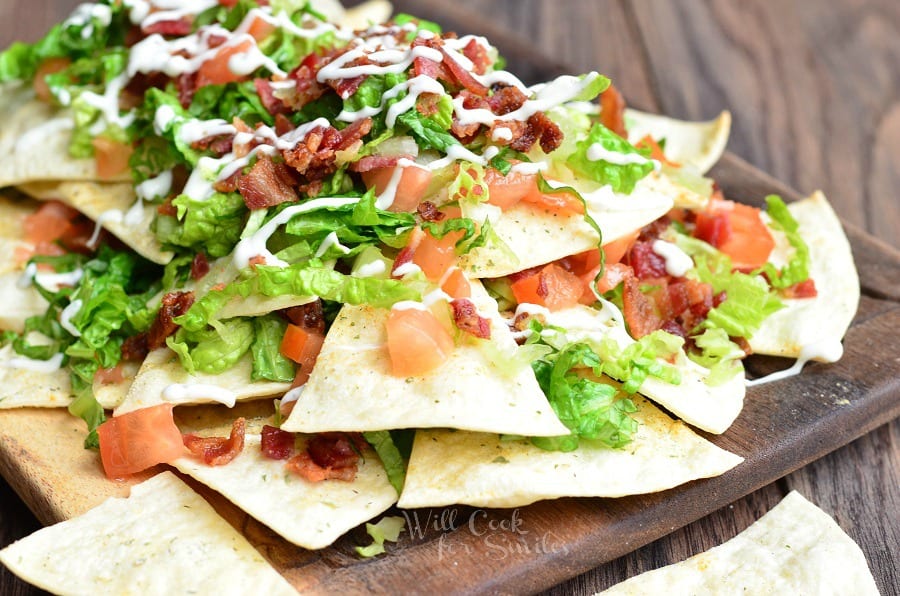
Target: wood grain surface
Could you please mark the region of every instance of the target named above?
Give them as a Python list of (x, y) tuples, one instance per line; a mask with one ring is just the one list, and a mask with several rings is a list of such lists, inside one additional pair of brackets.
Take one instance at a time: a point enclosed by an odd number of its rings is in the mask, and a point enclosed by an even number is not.
[[(897, 190), (900, 173), (900, 5), (891, 0), (840, 0), (824, 4), (813, 0), (720, 2), (645, 0), (636, 3), (580, 0), (455, 0), (451, 2), (398, 2), (408, 12), (441, 12), (468, 26), (455, 28), (488, 33), (511, 59), (511, 70), (539, 75), (564, 64), (572, 72), (597, 69), (611, 76), (633, 105), (685, 118), (707, 118), (726, 108), (732, 111), (735, 123), (729, 149), (804, 194), (822, 187), (842, 218), (896, 248), (900, 234), (900, 204)], [(637, 573), (686, 558), (730, 538), (772, 507), (788, 490), (796, 488), (827, 512), (863, 547), (882, 594), (897, 594), (900, 581), (896, 561), (900, 554), (900, 422), (896, 419), (829, 455), (668, 536), (553, 588), (550, 593), (591, 593)], [(17, 39), (33, 40), (76, 3), (71, 0), (5, 0), (0, 7), (0, 46)], [(858, 321), (877, 321), (900, 296), (900, 284), (895, 269), (879, 269), (877, 259), (868, 259), (869, 270), (860, 272), (869, 284)], [(5, 483), (0, 485), (0, 544), (5, 544), (40, 527)], [(871, 353), (897, 363), (896, 317), (887, 321), (882, 342), (871, 346)], [(35, 594), (4, 570), (0, 570), (0, 594)], [(853, 245), (857, 253), (875, 254), (890, 247), (862, 237)], [(733, 160), (723, 165), (736, 175), (741, 165)], [(870, 372), (877, 375), (879, 362), (872, 360)], [(887, 398), (894, 405), (900, 398), (895, 392)]]

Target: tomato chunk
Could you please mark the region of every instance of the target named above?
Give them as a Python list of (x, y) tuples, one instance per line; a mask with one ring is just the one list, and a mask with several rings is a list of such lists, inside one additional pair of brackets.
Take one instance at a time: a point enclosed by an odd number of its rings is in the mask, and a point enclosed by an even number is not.
[(754, 207), (722, 199), (713, 199), (705, 213), (698, 214), (695, 236), (708, 242), (730, 257), (734, 268), (746, 271), (758, 268), (767, 262), (775, 243), (771, 233), (760, 217), (760, 210)]
[(324, 342), (324, 335), (294, 324), (288, 324), (280, 349), (281, 353), (287, 358), (301, 365), (294, 380), (294, 387), (304, 384), (308, 379)]
[(541, 194), (538, 188), (536, 175), (511, 171), (505, 176), (494, 168), (486, 168), (484, 178), (488, 188), (488, 203), (499, 207), (505, 210), (517, 204), (527, 196), (531, 198), (532, 202), (539, 200)]
[(518, 279), (511, 284), (511, 289), (518, 303), (530, 303), (544, 306), (552, 311), (560, 310), (573, 306), (578, 303), (584, 290), (583, 282), (578, 276), (555, 263), (551, 263), (542, 268), (538, 273)]
[[(413, 211), (424, 197), (433, 175), (431, 171), (425, 168), (414, 166), (407, 166), (402, 168), (392, 204), (388, 207), (387, 211), (398, 212), (408, 212)], [(390, 184), (397, 168), (402, 166), (376, 168), (361, 174), (367, 188), (374, 188), (377, 195), (383, 194)]]
[(252, 39), (245, 39), (235, 45), (222, 47), (213, 57), (202, 64), (198, 70), (196, 84), (198, 88), (210, 85), (218, 85), (245, 80), (248, 76), (233, 72), (229, 64), (232, 57), (249, 52), (256, 45)]
[(166, 403), (134, 411), (109, 419), (99, 426), (97, 430), (99, 438), (101, 459), (107, 478), (121, 478), (141, 471), (161, 463), (168, 463), (186, 454), (181, 433), (173, 420), (173, 404)]
[(49, 87), (45, 79), (45, 77), (65, 69), (71, 64), (71, 59), (64, 57), (55, 57), (44, 60), (38, 67), (35, 73), (33, 85), (36, 97), (40, 100), (49, 103), (52, 97)]
[(454, 266), (456, 262), (455, 244), (464, 236), (464, 231), (449, 232), (441, 238), (435, 237), (427, 230), (416, 248), (411, 261), (419, 266), (427, 278), (432, 281), (437, 281), (441, 279), (450, 267)]
[(391, 361), (392, 374), (399, 377), (419, 376), (430, 372), (446, 361), (453, 349), (453, 341), (449, 333), (430, 311), (415, 309), (393, 309), (390, 314), (386, 324), (387, 338), (387, 346)]
[(129, 160), (133, 151), (133, 147), (129, 144), (116, 141), (102, 137), (96, 137), (91, 142), (95, 151), (95, 158), (97, 169), (97, 173), (100, 179), (107, 180), (112, 178), (126, 171), (129, 165)]
[(58, 201), (49, 201), (42, 204), (40, 208), (34, 213), (25, 218), (23, 225), (26, 240), (32, 244), (51, 243), (63, 238), (73, 227), (72, 222), (79, 215), (78, 211)]

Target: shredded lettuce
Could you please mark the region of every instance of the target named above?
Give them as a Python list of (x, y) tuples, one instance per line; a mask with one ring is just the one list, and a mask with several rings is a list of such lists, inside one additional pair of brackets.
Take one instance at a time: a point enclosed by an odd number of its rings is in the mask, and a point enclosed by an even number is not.
[(706, 379), (706, 383), (711, 386), (721, 385), (744, 371), (741, 360), (746, 354), (731, 340), (723, 329), (717, 328), (709, 328), (703, 330), (702, 334), (693, 338), (696, 347), (700, 349), (700, 353), (692, 352), (687, 355), (695, 362), (709, 369), (710, 373)]
[(384, 467), (390, 482), (397, 492), (401, 493), (403, 489), (411, 446), (415, 431), (408, 430), (385, 431), (371, 431), (362, 433), (366, 441), (371, 445), (378, 455)]
[(630, 194), (637, 182), (652, 172), (654, 167), (652, 162), (642, 159), (640, 163), (616, 164), (602, 159), (595, 161), (588, 158), (589, 148), (596, 143), (601, 145), (605, 150), (621, 154), (625, 156), (634, 155), (641, 157), (646, 157), (647, 152), (642, 152), (601, 124), (596, 122), (591, 128), (586, 138), (577, 142), (575, 150), (568, 158), (566, 162), (573, 171), (601, 184), (609, 184), (616, 193)]
[(598, 347), (598, 354), (603, 362), (602, 371), (612, 377), (622, 381), (622, 390), (630, 394), (637, 392), (647, 377), (652, 376), (674, 385), (680, 384), (681, 378), (678, 368), (664, 361), (680, 354), (684, 343), (684, 339), (661, 330), (656, 330), (622, 349), (614, 339), (605, 337)]
[(405, 518), (396, 516), (382, 518), (377, 524), (366, 523), (366, 528), (367, 532), (374, 542), (370, 545), (366, 547), (355, 547), (356, 552), (363, 557), (373, 557), (385, 552), (384, 541), (396, 542), (399, 538), (400, 533), (405, 529)]
[(221, 373), (234, 366), (251, 347), (254, 340), (254, 324), (249, 320), (242, 318), (234, 318), (226, 321), (216, 322), (214, 326), (194, 331), (190, 331), (182, 327), (173, 335), (167, 338), (166, 343), (178, 356), (183, 368), (191, 374), (198, 372), (213, 374)]
[(180, 195), (172, 201), (177, 210), (177, 216), (158, 215), (153, 225), (157, 238), (165, 245), (187, 248), (194, 252), (204, 252), (212, 257), (221, 257), (229, 254), (238, 241), (248, 212), (242, 197), (237, 193), (216, 193), (204, 200), (196, 200), (186, 195)]
[(794, 249), (794, 253), (790, 260), (780, 271), (769, 262), (756, 273), (765, 273), (770, 285), (775, 288), (783, 289), (804, 281), (809, 278), (809, 248), (799, 232), (799, 224), (791, 214), (783, 200), (778, 195), (770, 195), (766, 197), (767, 211), (772, 220), (770, 225), (773, 229), (782, 231), (790, 244)]
[(531, 437), (531, 443), (545, 450), (571, 451), (577, 448), (582, 439), (597, 441), (609, 447), (619, 448), (627, 444), (637, 429), (637, 423), (629, 414), (637, 411), (634, 403), (626, 397), (617, 398), (617, 389), (609, 384), (585, 378), (576, 369), (591, 369), (597, 375), (601, 374), (601, 359), (586, 343), (573, 343), (554, 353), (534, 362), (532, 366), (538, 381), (559, 419), (573, 432), (569, 435), (557, 437)]
[(268, 380), (278, 382), (292, 382), (295, 376), (295, 366), (293, 362), (282, 354), (280, 348), (287, 327), (287, 323), (282, 317), (272, 314), (253, 318), (254, 338), (251, 347), (253, 362), (251, 377), (252, 381)]

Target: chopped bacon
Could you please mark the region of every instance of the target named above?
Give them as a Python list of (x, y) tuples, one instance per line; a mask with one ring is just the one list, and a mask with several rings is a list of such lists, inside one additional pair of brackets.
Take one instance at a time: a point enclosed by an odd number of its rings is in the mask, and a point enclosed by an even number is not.
[(641, 292), (639, 281), (634, 277), (629, 276), (624, 282), (623, 303), (623, 314), (632, 336), (638, 339), (660, 328), (663, 322), (656, 313), (649, 298)]
[(498, 115), (504, 115), (512, 112), (522, 107), (528, 97), (517, 87), (513, 86), (507, 86), (496, 90), (492, 96), (487, 99), (487, 103), (491, 111)]
[(166, 36), (185, 36), (191, 33), (193, 28), (192, 21), (186, 17), (182, 17), (181, 19), (173, 20), (158, 21), (154, 22), (149, 25), (141, 25), (142, 32), (147, 35), (158, 34)]
[(324, 335), (325, 331), (325, 322), (323, 306), (321, 299), (317, 299), (316, 301), (303, 305), (291, 307), (284, 311), (285, 316), (294, 324), (299, 326), (308, 331)]
[(197, 73), (195, 72), (181, 74), (176, 80), (176, 86), (178, 90), (178, 98), (179, 102), (184, 109), (188, 109), (197, 90)]
[(275, 96), (273, 87), (268, 80), (261, 78), (255, 78), (254, 84), (263, 106), (269, 113), (274, 115), (278, 114), (282, 114), (287, 111), (287, 107), (282, 100)]
[(307, 104), (319, 98), (327, 91), (328, 87), (319, 83), (316, 78), (316, 73), (324, 62), (324, 58), (312, 52), (305, 57), (299, 66), (289, 73), (288, 79), (296, 82), (294, 87), (282, 95), (282, 102), (294, 110), (299, 110)]
[(517, 138), (512, 141), (509, 146), (516, 151), (528, 152), (536, 142), (540, 144), (542, 150), (546, 153), (553, 152), (561, 143), (563, 138), (563, 134), (557, 125), (542, 112), (534, 113), (528, 120), (524, 132)]
[(177, 216), (177, 209), (172, 202), (173, 198), (168, 196), (157, 208), (157, 213), (164, 216), (175, 217)]
[(240, 178), (238, 186), (241, 195), (248, 208), (252, 210), (270, 207), (287, 202), (294, 202), (298, 200), (298, 196), (293, 187), (296, 182), (292, 172), (284, 163), (275, 163), (269, 155), (262, 154), (249, 172)]
[(473, 302), (466, 298), (458, 298), (450, 302), (453, 312), (454, 322), (459, 329), (476, 337), (482, 339), (490, 339), (491, 335), (491, 329), (490, 322), (479, 314)]
[(264, 425), (261, 432), (261, 452), (267, 458), (277, 460), (287, 459), (293, 455), (295, 448), (295, 435), (291, 433), (269, 425)]
[(411, 159), (412, 155), (408, 154), (406, 155), (371, 155), (365, 156), (350, 164), (349, 168), (355, 172), (364, 173), (376, 169), (391, 167), (395, 167), (401, 158)]
[(170, 292), (164, 295), (156, 318), (151, 325), (149, 330), (126, 339), (121, 347), (123, 360), (142, 360), (149, 352), (165, 345), (165, 340), (177, 330), (178, 326), (173, 319), (186, 313), (194, 301), (194, 293), (190, 292)]
[(600, 120), (602, 124), (613, 132), (622, 137), (627, 139), (627, 133), (625, 123), (625, 103), (624, 98), (614, 86), (610, 85), (600, 96), (600, 105), (601, 107)]
[(284, 114), (279, 113), (275, 115), (275, 122), (274, 126), (276, 134), (279, 136), (283, 136), (296, 128), (294, 125)]
[(485, 46), (477, 42), (475, 38), (472, 38), (462, 51), (463, 55), (473, 63), (473, 69), (476, 74), (482, 75), (486, 72), (487, 68), (491, 63), (491, 59)]
[(349, 468), (333, 468), (323, 467), (315, 463), (307, 452), (304, 451), (288, 460), (285, 465), (288, 470), (300, 476), (310, 482), (319, 482), (325, 480), (339, 480), (351, 482), (355, 479), (357, 471), (357, 467)]
[(445, 49), (439, 48), (444, 58), (443, 62), (447, 67), (459, 85), (477, 95), (484, 96), (488, 95), (489, 89), (478, 81), (461, 65), (449, 55)]
[[(333, 127), (317, 128), (310, 131), (304, 139), (294, 147), (283, 152), (283, 156), (286, 163), (304, 177), (310, 183), (320, 181), (337, 169), (337, 152), (346, 150), (354, 145), (371, 130), (372, 124), (371, 117), (356, 121), (340, 131)], [(301, 191), (305, 187), (301, 185)]]
[(183, 443), (193, 455), (201, 459), (204, 464), (211, 466), (221, 466), (229, 463), (240, 454), (244, 447), (245, 431), (246, 425), (245, 420), (242, 416), (234, 421), (229, 437), (202, 437), (192, 434), (183, 435)]
[(190, 277), (195, 280), (200, 280), (209, 272), (210, 266), (206, 255), (202, 252), (198, 252), (194, 257), (191, 264)]
[[(425, 76), (432, 79), (450, 81), (452, 76), (442, 62), (437, 62), (421, 56), (415, 58), (413, 62), (413, 70), (415, 76)], [(414, 44), (415, 45), (423, 45), (421, 44)]]
[(366, 79), (368, 75), (361, 75), (356, 77), (344, 79), (339, 79), (335, 81), (331, 80), (327, 82), (335, 91), (341, 99), (347, 99), (355, 93)]
[(424, 116), (432, 116), (438, 114), (440, 107), (440, 95), (433, 93), (423, 93), (416, 99), (416, 108), (418, 112)]
[(417, 213), (424, 221), (431, 222), (438, 222), (444, 219), (446, 216), (443, 212), (439, 211), (436, 205), (429, 201), (423, 201), (417, 205)]
[(356, 467), (359, 459), (359, 449), (353, 436), (342, 433), (322, 433), (314, 436), (308, 441), (306, 449), (315, 463), (323, 467), (336, 468)]
[(661, 278), (666, 276), (666, 262), (664, 258), (653, 251), (652, 242), (637, 241), (624, 257), (623, 262), (631, 266), (637, 278), (641, 280), (655, 278)]

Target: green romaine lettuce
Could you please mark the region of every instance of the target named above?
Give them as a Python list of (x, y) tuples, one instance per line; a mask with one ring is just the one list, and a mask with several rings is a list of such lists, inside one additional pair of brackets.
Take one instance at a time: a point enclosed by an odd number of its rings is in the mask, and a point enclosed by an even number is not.
[(293, 362), (281, 354), (280, 348), (287, 326), (287, 322), (279, 316), (272, 314), (253, 318), (254, 332), (254, 338), (251, 347), (253, 362), (251, 381), (268, 380), (278, 382), (292, 382), (295, 376), (295, 366)]
[(780, 271), (769, 262), (756, 273), (765, 273), (770, 285), (779, 289), (783, 289), (804, 281), (809, 278), (809, 250), (805, 241), (799, 232), (799, 224), (791, 214), (783, 200), (778, 195), (770, 195), (766, 197), (768, 215), (772, 218), (771, 227), (784, 233), (795, 252), (789, 261)]
[(586, 138), (577, 142), (575, 150), (567, 159), (567, 164), (575, 172), (601, 184), (609, 184), (616, 193), (630, 194), (637, 182), (652, 172), (654, 168), (653, 163), (648, 160), (640, 163), (616, 164), (602, 159), (595, 161), (588, 158), (589, 148), (596, 143), (608, 151), (628, 155), (646, 156), (627, 141), (614, 133), (600, 123), (595, 123), (591, 128)]

